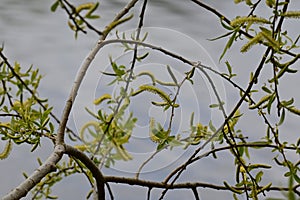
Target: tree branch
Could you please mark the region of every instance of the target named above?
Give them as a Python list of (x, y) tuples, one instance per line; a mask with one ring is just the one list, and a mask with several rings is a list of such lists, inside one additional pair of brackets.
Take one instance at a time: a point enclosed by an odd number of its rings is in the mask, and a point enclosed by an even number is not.
[(98, 168), (91, 159), (84, 154), (84, 153), (69, 145), (65, 145), (66, 151), (65, 149), (65, 153), (81, 161), (91, 172), (96, 181), (97, 185), (98, 194), (98, 198), (99, 200), (103, 200), (105, 199), (105, 195), (104, 184), (105, 183), (104, 178), (102, 174)]
[[(154, 188), (158, 188), (163, 189), (167, 188), (172, 189), (187, 189), (200, 188), (208, 188), (218, 190), (228, 191), (229, 189), (228, 188), (224, 186), (201, 182), (188, 182), (173, 184), (169, 184), (162, 182), (150, 181), (137, 179), (133, 178), (123, 177), (108, 176), (104, 176), (104, 178), (105, 182), (118, 183), (130, 185), (134, 185), (143, 187)], [(290, 189), (291, 188), (273, 186), (267, 189), (267, 191), (289, 191)], [(233, 186), (234, 189), (242, 191), (246, 188), (242, 187), (237, 187)], [(292, 190), (296, 190), (297, 186), (295, 186)], [(247, 190), (251, 190), (251, 188), (247, 188)]]
[(62, 145), (57, 145), (54, 150), (53, 152), (48, 158), (39, 168), (35, 170), (33, 174), (30, 176), (18, 186), (5, 196), (1, 199), (4, 200), (17, 200), (21, 198), (26, 196), (28, 192), (44, 178), (47, 174), (56, 170), (56, 166), (55, 165), (62, 157), (65, 150), (64, 146)]
[[(72, 88), (66, 103), (62, 116), (57, 136), (56, 144), (63, 144), (64, 142), (65, 130), (68, 119), (75, 99), (77, 95), (79, 88), (91, 63), (94, 59), (99, 50), (104, 46), (103, 44), (109, 32), (108, 30), (107, 32), (108, 26), (102, 33), (104, 34), (100, 36), (100, 38), (94, 47), (88, 55), (81, 66), (78, 74), (75, 80)], [(135, 4), (138, 0), (132, 0), (132, 1), (128, 3), (114, 19), (111, 23), (115, 22), (123, 17)]]
[[(206, 10), (210, 11), (211, 12), (217, 16), (222, 20), (228, 24), (229, 26), (230, 24), (230, 20), (227, 18), (221, 13), (215, 9), (208, 5), (207, 5), (204, 3), (198, 0), (190, 0)], [(284, 53), (293, 57), (295, 57), (298, 55), (294, 53), (287, 50), (283, 50), (285, 49), (280, 48), (280, 51)], [(249, 38), (253, 38), (253, 36), (246, 32), (242, 30), (239, 30), (239, 34), (240, 33)], [(289, 3), (289, 0), (288, 1)]]

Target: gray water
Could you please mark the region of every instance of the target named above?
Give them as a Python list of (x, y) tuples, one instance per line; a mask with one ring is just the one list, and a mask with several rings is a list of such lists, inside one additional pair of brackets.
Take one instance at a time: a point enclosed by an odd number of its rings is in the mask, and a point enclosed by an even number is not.
[[(6, 55), (12, 63), (17, 60), (22, 66), (27, 67), (32, 64), (39, 69), (44, 76), (39, 92), (42, 97), (48, 97), (50, 105), (54, 105), (54, 112), (59, 117), (62, 110), (75, 76), (80, 65), (97, 40), (97, 36), (93, 34), (81, 35), (75, 40), (72, 33), (67, 26), (65, 13), (61, 11), (52, 14), (49, 9), (52, 1), (29, 0), (25, 1), (11, 0), (1, 0), (0, 7), (0, 42), (4, 42)], [(226, 41), (211, 42), (206, 39), (221, 35), (224, 31), (221, 27), (217, 18), (191, 2), (177, 0), (167, 1), (151, 0), (147, 10), (145, 25), (154, 36), (149, 38), (155, 43), (182, 54), (189, 58), (223, 70), (225, 64), (217, 62)], [(42, 142), (42, 147), (31, 155), (29, 146), (15, 146), (9, 158), (0, 162), (0, 197), (17, 185), (23, 180), (22, 174), (23, 170), (29, 174), (38, 166), (36, 159), (37, 155), (44, 161), (52, 150), (51, 144), (46, 140)], [(121, 55), (117, 45), (104, 49), (97, 57), (87, 76), (78, 97), (69, 125), (76, 130), (88, 119), (88, 115), (82, 114), (84, 106), (90, 106), (95, 96), (108, 89), (98, 86), (103, 79), (100, 79), (100, 71), (106, 68), (108, 64), (107, 54), (110, 50), (117, 56)], [(180, 181), (197, 180), (219, 184), (225, 179), (233, 181), (234, 172), (232, 168), (233, 160), (231, 154), (221, 153), (218, 160), (204, 159), (188, 168)], [(179, 149), (172, 152), (166, 152), (153, 161), (153, 168), (147, 167), (141, 177), (160, 181), (170, 170), (175, 168), (188, 154), (184, 154)], [(59, 195), (60, 199), (84, 199), (89, 189), (89, 185), (83, 175), (76, 175), (66, 179), (54, 187), (54, 194)], [(129, 150), (134, 154), (137, 161), (129, 163), (121, 162), (109, 170), (104, 168), (104, 173), (108, 175), (132, 176), (138, 166), (153, 149), (153, 146), (141, 146), (145, 143), (138, 143), (137, 147), (128, 145)], [(253, 51), (244, 55), (240, 55), (237, 48), (224, 58), (234, 61), (236, 72), (240, 75), (236, 80), (246, 87), (250, 71), (244, 69), (256, 67), (261, 52)], [(212, 100), (208, 89), (203, 80), (199, 80), (199, 90), (195, 94), (200, 111), (199, 118), (207, 122), (211, 119), (218, 121), (218, 117), (206, 107)], [(252, 140), (259, 139), (259, 132), (265, 132), (263, 123), (256, 113), (252, 112), (243, 117), (239, 124)], [(144, 199), (147, 192), (145, 188), (111, 185), (116, 199)], [(100, 11), (101, 19), (95, 25), (104, 26), (124, 4), (122, 0), (101, 1)], [(234, 7), (231, 0), (207, 2), (230, 18), (247, 11), (244, 6)], [(228, 111), (238, 99), (238, 94), (229, 86), (224, 86), (220, 82), (219, 89), (226, 102)], [(296, 140), (299, 128), (299, 118), (287, 116), (288, 121), (282, 130), (289, 134), (291, 140)], [(199, 189), (201, 199), (233, 199), (229, 193), (204, 189)], [(167, 199), (188, 199), (193, 197), (192, 192), (185, 190), (168, 192)], [(141, 117), (161, 114), (158, 110), (153, 109), (144, 111), (145, 105), (135, 104), (133, 110)], [(283, 183), (281, 179), (283, 171), (276, 168), (266, 175), (277, 184)], [(186, 107), (181, 109), (180, 118), (175, 121), (180, 123), (180, 119), (187, 119), (195, 107)], [(265, 161), (265, 156), (272, 156), (271, 152), (266, 151), (261, 154), (253, 154), (255, 161), (260, 162), (270, 162), (269, 160)], [(294, 96), (298, 107), (300, 95), (285, 89), (281, 94), (285, 97)], [(282, 83), (282, 87), (289, 85), (299, 85), (297, 75)], [(148, 120), (142, 118), (138, 123), (138, 127), (145, 132)], [(133, 22), (120, 28), (121, 31), (127, 31), (135, 28), (137, 24)], [(179, 70), (182, 64), (172, 61), (164, 60)], [(292, 36), (299, 34), (299, 23), (291, 31)], [(294, 2), (294, 10), (300, 9), (300, 2)], [(154, 190), (152, 198), (156, 200), (159, 190)], [(192, 96), (187, 93), (182, 102), (189, 100)], [(162, 61), (152, 61), (158, 66)], [(135, 135), (137, 142), (142, 136)], [(155, 54), (152, 59), (158, 58), (163, 59)], [(141, 70), (149, 66), (140, 66)], [(163, 160), (171, 164), (162, 163)], [(288, 21), (285, 26), (290, 26)], [(168, 41), (170, 35), (172, 40)], [(181, 40), (176, 40), (177, 36)], [(166, 117), (162, 115), (162, 120)], [(178, 153), (183, 156), (178, 157)]]

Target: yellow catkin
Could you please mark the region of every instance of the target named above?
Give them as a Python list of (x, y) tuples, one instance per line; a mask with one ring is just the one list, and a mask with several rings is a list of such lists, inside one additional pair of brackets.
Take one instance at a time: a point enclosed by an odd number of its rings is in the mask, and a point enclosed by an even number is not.
[(281, 15), (287, 18), (300, 18), (300, 11), (288, 11), (284, 13)]
[(96, 105), (98, 105), (104, 101), (105, 100), (111, 99), (111, 95), (109, 94), (105, 94), (103, 95), (97, 99), (95, 99), (93, 103)]
[(248, 16), (250, 17), (244, 16), (246, 17), (239, 17), (235, 19), (230, 22), (230, 25), (234, 27), (246, 23), (263, 24), (270, 24), (270, 22), (266, 19), (260, 17)]
[(78, 13), (82, 11), (82, 10), (86, 10), (91, 9), (94, 5), (94, 3), (86, 3), (82, 4), (77, 7), (76, 8), (76, 13)]
[(258, 43), (263, 41), (262, 39), (263, 37), (261, 33), (258, 33), (256, 36), (249, 40), (249, 42), (248, 42), (242, 47), (240, 51), (243, 53), (247, 52), (252, 46)]
[(3, 150), (0, 154), (0, 159), (2, 160), (8, 157), (12, 149), (12, 143), (10, 139), (6, 144)]
[(164, 92), (158, 88), (150, 85), (144, 85), (140, 86), (138, 91), (137, 91), (133, 94), (131, 95), (134, 96), (144, 91), (146, 91), (156, 94), (160, 96), (162, 100), (166, 101), (169, 105), (172, 105), (172, 102), (168, 95)]
[(291, 107), (286, 107), (289, 111), (297, 115), (300, 115), (300, 110), (293, 106)]
[(150, 138), (153, 142), (158, 143), (160, 142), (160, 139), (156, 136), (155, 135), (153, 132), (153, 131), (155, 128), (155, 120), (154, 118), (150, 118), (149, 133)]

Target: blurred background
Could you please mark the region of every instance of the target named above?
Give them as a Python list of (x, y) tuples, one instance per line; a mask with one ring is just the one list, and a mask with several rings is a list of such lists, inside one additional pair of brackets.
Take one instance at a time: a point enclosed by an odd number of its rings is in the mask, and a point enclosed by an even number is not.
[[(29, 0), (25, 1), (11, 0), (1, 0), (0, 7), (0, 42), (4, 44), (4, 52), (11, 63), (18, 61), (24, 69), (32, 65), (39, 69), (43, 77), (39, 92), (41, 97), (48, 98), (49, 104), (53, 106), (55, 115), (60, 116), (78, 69), (90, 50), (97, 41), (98, 37), (93, 32), (86, 35), (79, 34), (78, 40), (74, 40), (74, 35), (67, 25), (67, 15), (60, 9), (53, 14), (50, 10), (50, 6), (54, 1)], [(144, 25), (144, 32), (149, 32), (148, 41), (171, 50), (192, 60), (197, 61), (221, 71), (226, 71), (224, 61), (229, 60), (238, 76), (234, 80), (244, 87), (248, 84), (250, 71), (254, 70), (260, 61), (262, 52), (266, 49), (257, 47), (244, 54), (240, 54), (239, 50), (243, 43), (236, 43), (220, 63), (219, 58), (228, 40), (224, 39), (212, 42), (208, 40), (226, 33), (217, 17), (189, 1), (175, 0), (170, 1), (150, 0), (147, 8)], [(98, 54), (85, 79), (80, 91), (68, 125), (78, 132), (82, 124), (90, 120), (89, 115), (84, 111), (84, 107), (95, 109), (92, 105), (93, 100), (102, 94), (117, 89), (106, 85), (110, 79), (102, 76), (101, 71), (108, 70), (109, 64), (108, 55), (112, 55), (120, 63), (129, 64), (131, 55), (124, 53), (120, 45), (111, 45), (106, 47)], [(140, 119), (137, 123), (137, 129), (133, 134), (133, 142), (126, 147), (136, 160), (129, 162), (120, 161), (110, 169), (102, 169), (105, 175), (133, 176), (141, 163), (155, 151), (155, 146), (147, 141), (149, 117), (159, 117), (161, 123), (166, 123), (168, 113), (164, 113), (143, 103), (150, 97), (145, 95), (139, 100), (134, 101), (130, 109)], [(200, 74), (195, 84), (184, 87), (180, 100), (183, 106), (176, 113), (178, 117), (174, 119), (176, 132), (188, 131), (189, 115), (194, 111), (196, 115), (196, 119), (206, 124), (212, 119), (217, 127), (222, 120), (220, 112), (209, 109), (208, 105), (216, 102), (207, 81)], [(52, 150), (52, 143), (43, 139), (41, 148), (30, 154), (30, 145), (15, 146), (8, 159), (0, 161), (0, 197), (8, 192), (23, 180), (22, 172), (31, 173), (38, 165), (36, 157), (46, 160)], [(221, 185), (224, 179), (233, 184), (235, 172), (233, 166), (234, 158), (228, 153), (220, 153), (217, 160), (205, 158), (190, 166), (179, 181), (195, 181), (208, 182)], [(173, 152), (165, 151), (153, 160), (143, 171), (140, 178), (161, 181), (173, 169), (185, 160), (191, 154), (193, 149), (186, 152), (176, 148)], [(53, 187), (53, 194), (58, 195), (60, 199), (84, 199), (90, 188), (84, 175), (75, 175), (65, 179)], [(162, 79), (167, 75), (165, 65), (169, 64), (178, 76), (189, 69), (181, 63), (165, 57), (157, 52), (150, 51), (151, 55), (145, 63), (138, 63), (137, 71), (150, 69)], [(254, 111), (246, 113), (237, 125), (250, 140), (259, 140), (265, 133), (265, 127), (261, 118)], [(125, 4), (123, 0), (100, 1), (99, 19), (90, 22), (97, 27), (104, 27)], [(238, 15), (245, 15), (250, 11), (243, 4), (236, 6), (231, 0), (221, 1), (204, 1), (230, 19)], [(116, 199), (145, 199), (147, 192), (146, 188), (110, 184)], [(239, 94), (236, 90), (218, 78), (212, 75), (227, 109), (228, 113), (238, 100)], [(299, 75), (290, 75), (280, 83), (280, 88), (292, 88), (279, 91), (283, 99), (295, 98), (296, 106), (300, 107), (300, 94), (294, 91), (293, 87), (299, 85)], [(300, 119), (287, 113), (286, 122), (281, 130), (285, 135), (285, 140), (294, 141), (299, 137)], [(275, 166), (266, 176), (263, 184), (273, 180), (273, 185), (283, 185), (287, 183), (282, 178), (284, 170)], [(232, 199), (231, 193), (199, 188), (200, 199), (220, 198), (225, 199)], [(257, 153), (251, 150), (252, 160), (273, 165), (272, 158), (276, 155), (267, 150)], [(299, 35), (299, 20), (286, 20), (284, 26), (293, 39)], [(192, 192), (187, 190), (178, 190), (167, 193), (166, 199), (188, 199), (193, 197)], [(119, 28), (120, 32), (125, 32), (129, 35), (136, 28), (138, 17)], [(300, 10), (300, 1), (293, 0), (291, 6), (292, 10)], [(270, 74), (270, 69), (264, 69), (262, 76), (262, 81), (266, 81)], [(270, 11), (259, 7), (256, 14), (268, 15)], [(153, 190), (152, 199), (157, 199), (161, 190)], [(141, 4), (137, 4), (134, 10), (136, 17), (139, 13)], [(144, 79), (134, 85), (149, 83)], [(76, 1), (77, 5), (84, 1)], [(29, 194), (25, 199), (31, 199)], [(241, 109), (248, 110), (246, 106)], [(290, 156), (295, 159), (300, 157)]]

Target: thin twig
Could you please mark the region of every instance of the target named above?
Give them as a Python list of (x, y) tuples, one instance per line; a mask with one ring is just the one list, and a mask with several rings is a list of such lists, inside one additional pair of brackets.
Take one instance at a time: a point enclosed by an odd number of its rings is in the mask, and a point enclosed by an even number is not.
[(149, 187), (147, 193), (147, 200), (150, 200), (151, 197), (151, 193), (152, 187)]
[(109, 192), (109, 193), (111, 200), (114, 200), (114, 196), (111, 188), (108, 182), (105, 182), (105, 184)]
[(193, 187), (192, 190), (196, 200), (200, 200), (198, 192), (196, 187)]

